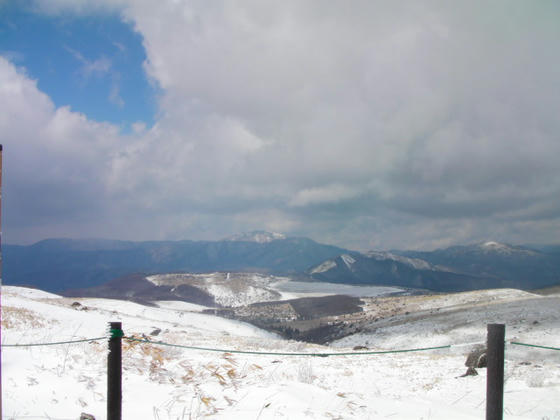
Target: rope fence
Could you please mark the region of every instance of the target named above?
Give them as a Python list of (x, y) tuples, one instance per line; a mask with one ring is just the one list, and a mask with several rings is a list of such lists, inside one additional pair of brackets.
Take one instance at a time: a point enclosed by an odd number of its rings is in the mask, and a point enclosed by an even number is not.
[[(41, 343), (11, 344), (1, 344), (1, 348), (19, 348), (64, 345), (80, 343), (89, 343), (104, 340), (108, 340), (107, 371), (107, 420), (122, 420), (122, 340), (157, 346), (164, 346), (189, 350), (224, 353), (229, 354), (244, 354), (264, 356), (309, 357), (362, 356), (428, 351), (447, 349), (454, 347), (473, 346), (481, 343), (472, 343), (403, 349), (344, 352), (322, 352), (318, 353), (253, 351), (193, 346), (157, 341), (125, 335), (123, 331), (121, 322), (111, 322), (107, 336), (82, 339)], [(558, 351), (560, 348), (505, 340), (505, 324), (487, 324), (488, 332), (486, 344), (487, 366), (486, 409), (486, 420), (503, 420), (504, 352), (505, 344), (529, 347), (538, 349)]]
[(316, 353), (275, 352), (248, 351), (242, 350), (222, 349), (201, 347), (173, 344), (160, 341), (155, 341), (124, 336), (124, 339), (129, 341), (180, 348), (203, 351), (237, 354), (242, 354), (282, 356), (302, 356), (319, 357), (342, 356), (352, 356), (367, 355), (382, 354), (395, 353), (414, 352), (450, 348), (450, 345), (430, 347), (406, 349), (374, 351), (358, 352), (338, 352)]
[[(111, 335), (107, 336), (90, 338), (76, 340), (36, 343), (12, 344), (0, 344), (0, 347), (14, 347), (18, 348), (31, 347), (50, 346), (100, 341), (112, 338), (121, 337), (129, 342), (133, 342), (192, 350), (223, 353), (260, 355), (267, 356), (301, 356), (320, 357), (343, 356), (354, 356), (373, 355), (397, 353), (418, 352), (451, 348), (472, 346), (485, 343), (477, 342), (418, 348), (353, 352), (330, 352), (314, 353), (292, 352), (270, 352), (243, 350), (227, 349), (184, 345), (145, 339), (140, 339), (133, 336), (125, 336), (121, 330), (110, 330)], [(524, 343), (513, 341), (505, 341), (506, 344), (536, 348), (540, 349), (560, 351), (560, 348), (556, 347)]]
[(530, 347), (543, 349), (554, 350), (560, 351), (560, 348), (544, 346), (532, 344), (522, 343), (518, 342), (510, 341), (510, 344), (514, 345)]
[(76, 340), (62, 341), (53, 342), (39, 343), (14, 344), (1, 344), (0, 347), (30, 347), (49, 346), (69, 344), (73, 344), (86, 342), (90, 342), (104, 340), (108, 339), (110, 337), (104, 336), (105, 337), (100, 337), (85, 339)]

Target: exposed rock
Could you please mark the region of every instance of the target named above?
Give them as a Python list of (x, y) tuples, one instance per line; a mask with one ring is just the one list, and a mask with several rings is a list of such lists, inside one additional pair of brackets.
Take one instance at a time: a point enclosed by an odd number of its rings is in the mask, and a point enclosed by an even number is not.
[(359, 345), (358, 346), (354, 346), (353, 349), (354, 351), (363, 350), (368, 350), (368, 347)]
[(461, 375), (460, 376), (460, 377), (473, 376), (477, 376), (478, 374), (478, 373), (475, 368), (469, 366), (465, 374)]
[(465, 365), (470, 368), (482, 368), (487, 366), (486, 352), (487, 350), (485, 346), (479, 345), (474, 348), (468, 355), (466, 360)]
[(85, 413), (81, 413), (80, 418), (79, 420), (95, 420), (95, 417), (93, 415)]

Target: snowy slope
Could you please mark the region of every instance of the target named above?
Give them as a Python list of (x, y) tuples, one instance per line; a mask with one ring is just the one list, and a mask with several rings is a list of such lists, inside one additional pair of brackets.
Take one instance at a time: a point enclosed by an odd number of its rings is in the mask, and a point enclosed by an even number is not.
[(224, 273), (217, 272), (201, 274), (184, 273), (162, 274), (150, 276), (145, 278), (156, 285), (160, 285), (177, 286), (183, 284), (187, 284), (198, 288), (204, 291), (210, 295), (218, 305), (228, 307), (236, 307), (258, 302), (271, 301), (280, 299), (281, 295), (278, 291), (274, 290), (271, 285), (279, 281), (288, 279), (281, 277), (270, 276), (254, 273)]
[[(201, 351), (127, 341), (123, 345), (123, 419), (301, 419), (368, 419), (387, 418), (410, 419), (478, 419), (484, 417), (485, 369), (479, 369), (480, 376), (457, 378), (465, 371), (464, 362), (469, 346), (427, 352), (318, 358), (301, 356), (261, 355)], [(125, 334), (184, 345), (270, 352), (321, 352), (342, 350), (281, 340), (252, 326), (191, 311), (200, 309), (171, 302), (168, 307), (148, 307), (128, 302), (99, 299), (68, 299), (16, 287), (2, 287), (2, 344), (68, 340), (104, 336), (108, 321), (122, 321)], [(106, 341), (100, 340), (93, 343), (86, 343), (24, 348), (2, 347), (3, 402), (4, 418), (77, 419), (81, 411), (94, 414), (98, 420), (105, 418), (106, 390)], [(560, 357), (559, 352), (518, 349), (511, 351), (508, 345), (506, 369), (505, 419), (560, 418)], [(386, 332), (386, 342), (378, 342), (380, 348), (398, 344), (406, 347), (420, 347), (432, 344), (435, 332), (454, 323), (434, 320), (431, 325), (417, 326)], [(545, 306), (536, 303), (527, 307), (526, 322), (515, 325), (532, 331), (513, 333), (517, 337), (551, 345), (558, 345), (558, 319), (541, 317), (541, 323), (533, 325), (532, 311), (539, 307), (545, 312)], [(496, 302), (504, 298), (504, 305), (519, 305), (509, 313), (504, 310), (500, 316), (509, 323), (508, 315), (518, 317), (524, 302), (547, 302), (535, 296), (518, 296), (512, 291), (503, 296), (496, 292), (492, 296)], [(472, 296), (447, 299), (446, 307), (471, 305)], [(430, 307), (427, 303), (415, 302), (427, 311)]]
[(560, 347), (560, 313), (558, 309), (560, 302), (559, 297), (544, 297), (513, 289), (498, 289), (450, 294), (414, 296), (376, 300), (367, 300), (363, 311), (370, 314), (369, 319), (378, 319), (364, 328), (361, 332), (336, 341), (331, 345), (345, 347), (359, 345), (365, 345), (381, 348), (401, 347), (413, 340), (419, 340), (426, 345), (434, 346), (476, 342), (483, 343), (486, 337), (486, 325), (490, 323), (503, 323), (507, 324), (506, 339), (530, 343), (537, 343), (545, 339), (549, 346)]

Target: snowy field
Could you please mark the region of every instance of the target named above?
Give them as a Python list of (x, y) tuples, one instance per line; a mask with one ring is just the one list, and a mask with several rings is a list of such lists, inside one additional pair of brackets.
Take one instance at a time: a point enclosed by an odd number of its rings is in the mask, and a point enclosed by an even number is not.
[[(123, 341), (123, 419), (386, 419), (481, 419), (485, 414), (486, 370), (480, 368), (478, 376), (460, 377), (465, 371), (465, 357), (474, 342), (485, 341), (486, 322), (505, 321), (507, 339), (560, 348), (560, 326), (558, 298), (495, 291), (492, 297), (497, 304), (491, 312), (487, 306), (473, 304), (463, 296), (447, 303), (449, 310), (432, 318), (407, 324), (385, 326), (375, 334), (351, 336), (328, 347), (283, 340), (249, 325), (199, 313), (201, 306), (168, 301), (160, 307), (149, 307), (127, 302), (99, 299), (70, 299), (29, 289), (4, 286), (2, 290), (2, 344), (54, 342), (106, 336), (108, 321), (122, 321), (125, 335), (182, 345), (248, 351), (302, 353), (352, 351), (352, 346), (367, 340), (370, 348), (405, 348), (452, 344), (452, 348), (412, 353), (324, 357), (243, 354), (203, 351), (135, 342)], [(95, 342), (19, 348), (2, 347), (3, 414), (5, 419), (78, 419), (81, 412), (93, 414), (98, 420), (106, 417), (106, 339)], [(560, 419), (560, 352), (508, 345), (506, 349), (505, 419)], [(467, 324), (460, 313), (472, 314)], [(423, 301), (421, 310), (430, 310)]]

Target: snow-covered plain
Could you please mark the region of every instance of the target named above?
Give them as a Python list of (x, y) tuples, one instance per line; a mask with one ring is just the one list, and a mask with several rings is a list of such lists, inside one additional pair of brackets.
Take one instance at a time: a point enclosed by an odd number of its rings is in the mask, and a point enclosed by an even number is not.
[[(123, 419), (130, 419), (332, 419), (479, 419), (485, 416), (486, 369), (479, 369), (479, 376), (460, 377), (466, 370), (464, 362), (471, 345), (464, 345), (467, 340), (484, 341), (487, 319), (506, 321), (507, 338), (560, 347), (560, 319), (550, 314), (551, 299), (511, 292), (491, 294), (499, 309), (489, 314), (486, 306), (472, 305), (472, 323), (466, 326), (468, 334), (458, 330), (458, 318), (442, 317), (380, 329), (378, 338), (369, 337), (371, 347), (377, 348), (430, 346), (449, 335), (454, 346), (450, 349), (411, 353), (325, 357), (243, 354), (204, 351), (127, 341), (123, 341)], [(70, 299), (18, 287), (2, 287), (2, 344), (39, 343), (107, 336), (107, 322), (122, 321), (125, 335), (191, 346), (270, 352), (331, 352), (352, 350), (339, 341), (336, 348), (287, 341), (249, 325), (198, 313), (200, 307), (175, 302), (157, 307), (104, 299)], [(105, 419), (107, 341), (101, 338), (95, 342), (23, 348), (2, 347), (3, 413), (5, 419), (78, 419), (81, 412), (93, 414), (98, 419)], [(560, 352), (508, 345), (506, 349), (505, 419), (560, 419)], [(458, 305), (467, 310), (474, 295), (463, 295), (441, 303), (449, 309)], [(412, 296), (421, 310), (430, 310), (426, 302)], [(352, 336), (346, 345), (359, 343), (359, 337)], [(457, 312), (449, 310), (446, 315), (458, 317)]]

